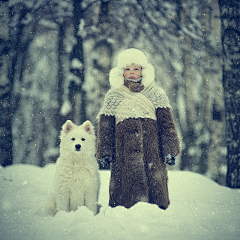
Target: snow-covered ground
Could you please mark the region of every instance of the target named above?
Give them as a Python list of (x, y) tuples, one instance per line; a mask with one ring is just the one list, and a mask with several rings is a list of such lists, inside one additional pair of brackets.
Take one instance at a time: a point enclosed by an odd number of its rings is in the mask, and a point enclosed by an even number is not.
[(63, 240), (79, 239), (106, 240), (111, 239), (118, 240), (139, 240), (143, 239), (150, 240), (154, 239), (181, 240), (195, 240), (199, 239), (208, 240), (227, 240), (240, 239), (240, 190), (235, 190), (224, 187), (201, 175), (192, 172), (180, 171), (169, 171), (169, 188), (171, 204), (167, 210), (161, 210), (155, 205), (144, 203), (139, 203), (128, 209), (121, 207), (112, 208), (108, 207), (108, 186), (110, 171), (100, 171), (101, 183), (99, 202), (102, 206), (99, 214), (95, 216), (85, 207), (81, 207), (75, 212), (58, 212), (55, 217), (45, 216), (44, 207), (46, 199), (52, 191), (52, 180), (55, 169), (55, 164), (49, 164), (42, 168), (31, 165), (15, 165), (0, 169), (0, 240), (50, 240), (54, 239)]

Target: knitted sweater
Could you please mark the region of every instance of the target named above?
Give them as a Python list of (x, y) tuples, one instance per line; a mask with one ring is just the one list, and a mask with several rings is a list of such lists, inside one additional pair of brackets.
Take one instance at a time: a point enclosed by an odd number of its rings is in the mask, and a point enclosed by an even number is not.
[(99, 112), (98, 117), (103, 114), (107, 116), (116, 116), (116, 124), (119, 122), (129, 118), (148, 118), (156, 120), (156, 116), (155, 112), (157, 108), (171, 108), (168, 98), (164, 91), (160, 88), (154, 85), (156, 83), (152, 83), (151, 85), (144, 89), (140, 92), (134, 92), (130, 91), (127, 87), (123, 86), (118, 88), (111, 88), (106, 95), (103, 106)]

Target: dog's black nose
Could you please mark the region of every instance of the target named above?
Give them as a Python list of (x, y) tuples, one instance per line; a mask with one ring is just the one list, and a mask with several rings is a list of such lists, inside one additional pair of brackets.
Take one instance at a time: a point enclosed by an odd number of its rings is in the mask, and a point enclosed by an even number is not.
[(81, 145), (80, 144), (76, 144), (75, 147), (76, 151), (80, 151)]

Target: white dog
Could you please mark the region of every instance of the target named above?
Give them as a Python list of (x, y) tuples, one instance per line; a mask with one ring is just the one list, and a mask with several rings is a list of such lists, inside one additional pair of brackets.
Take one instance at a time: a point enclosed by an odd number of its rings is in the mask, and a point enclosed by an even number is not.
[(47, 214), (53, 216), (60, 210), (63, 210), (67, 212), (77, 210), (78, 206), (86, 206), (96, 215), (98, 212), (98, 199), (100, 183), (99, 179), (98, 164), (95, 157), (95, 134), (94, 129), (90, 121), (86, 121), (81, 126), (77, 126), (68, 119), (64, 125), (63, 125), (60, 137), (61, 141), (60, 146), (60, 155), (56, 164), (56, 170), (54, 178), (54, 194), (48, 199), (46, 209)]

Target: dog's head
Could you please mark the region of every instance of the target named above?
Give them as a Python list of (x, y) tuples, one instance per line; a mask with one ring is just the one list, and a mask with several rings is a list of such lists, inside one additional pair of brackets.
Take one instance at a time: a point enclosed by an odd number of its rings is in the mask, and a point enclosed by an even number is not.
[(83, 123), (83, 124), (79, 126), (75, 125), (72, 121), (68, 120), (67, 120), (63, 126), (62, 129), (60, 137), (61, 141), (60, 149), (60, 153), (69, 152), (75, 153), (78, 154), (80, 153), (85, 154), (94, 153), (95, 151), (95, 135), (94, 128), (91, 123), (90, 121), (87, 121)]

